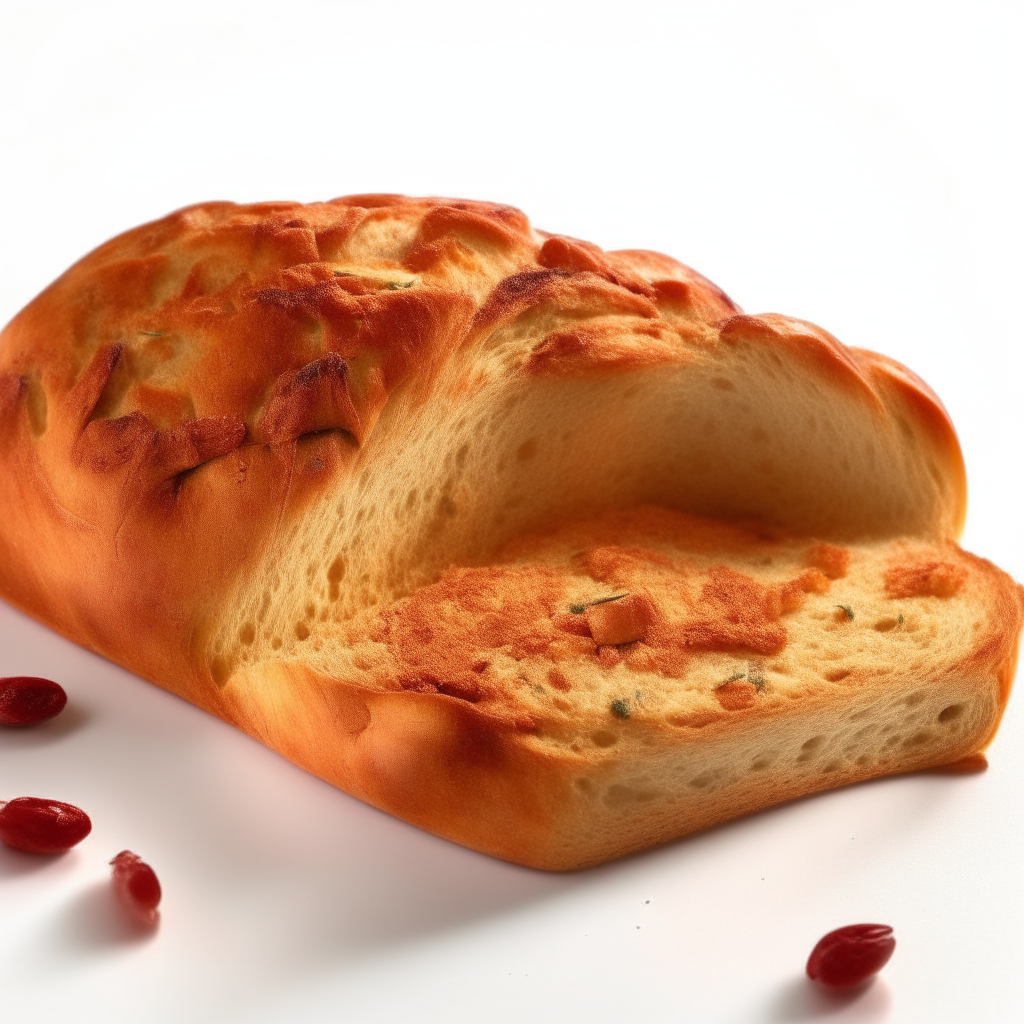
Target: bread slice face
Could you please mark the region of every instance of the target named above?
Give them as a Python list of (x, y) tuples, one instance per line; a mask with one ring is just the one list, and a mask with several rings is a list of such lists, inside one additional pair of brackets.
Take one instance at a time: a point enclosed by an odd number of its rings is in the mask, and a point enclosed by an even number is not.
[[(982, 691), (1002, 672), (987, 719), (977, 710), (935, 735), (969, 737), (975, 751), (991, 736), (1009, 688), (1008, 650), (1020, 626), (1019, 596), (1005, 578), (950, 547), (965, 516), (964, 468), (955, 435), (938, 398), (911, 372), (882, 356), (846, 348), (819, 327), (775, 314), (748, 317), (714, 284), (671, 258), (644, 251), (605, 252), (586, 242), (535, 231), (519, 211), (492, 203), (361, 195), (321, 204), (201, 204), (124, 234), (85, 257), (21, 312), (0, 335), (0, 593), (66, 635), (259, 736), (305, 767), (420, 825), (507, 858), (555, 868), (590, 863), (803, 791), (961, 755), (942, 743), (814, 776), (777, 771), (758, 776), (760, 805), (712, 782), (693, 791), (719, 814), (670, 811), (635, 779), (675, 777), (673, 768), (638, 768), (640, 754), (672, 759), (782, 728), (790, 715), (872, 693), (891, 643), (913, 635), (908, 625), (865, 633), (877, 646), (845, 654), (853, 682), (818, 680), (823, 691), (783, 700), (788, 678), (762, 666), (781, 657), (801, 680), (809, 665), (796, 662), (798, 623), (825, 598), (812, 587), (757, 640), (718, 638), (722, 651), (656, 650), (651, 640), (681, 607), (641, 579), (623, 597), (574, 616), (561, 605), (588, 600), (618, 578), (572, 560), (611, 530), (617, 547), (668, 559), (692, 588), (690, 550), (775, 592), (774, 570), (752, 575), (736, 552), (745, 545), (828, 545), (899, 563), (969, 565), (965, 588), (1001, 653), (968, 679)], [(555, 631), (549, 650), (493, 655), (486, 669), (416, 670), (400, 623), (454, 581), (480, 597), (480, 623), (512, 614), (508, 593), (527, 594)], [(754, 702), (698, 727), (668, 720), (710, 713), (696, 694), (745, 664), (767, 674)], [(563, 673), (571, 661), (565, 710), (541, 702), (544, 671)], [(583, 620), (608, 641), (563, 658)], [(473, 610), (453, 590), (443, 605), (473, 636)], [(639, 691), (647, 702), (609, 723), (610, 705)], [(932, 651), (917, 658), (926, 677), (950, 675)], [(957, 632), (964, 666), (985, 645)], [(761, 523), (741, 544), (727, 522)], [(961, 596), (923, 595), (948, 611)], [(655, 633), (615, 643), (642, 623)], [(500, 792), (501, 822), (483, 806)], [(532, 682), (512, 683), (510, 658)], [(477, 767), (462, 775), (457, 750)], [(599, 679), (626, 688), (610, 698)], [(559, 614), (578, 629), (560, 636)], [(654, 693), (666, 702), (654, 726)]]
[[(223, 692), (237, 718), (274, 747), (345, 789), (421, 826), (501, 857), (544, 868), (565, 869), (593, 864), (804, 794), (885, 774), (946, 765), (982, 750), (993, 735), (1008, 696), (1024, 604), (1020, 588), (996, 568), (950, 544), (899, 538), (844, 546), (782, 536), (760, 527), (730, 525), (645, 506), (521, 537), (489, 565), (449, 568), (434, 582), (399, 600), (318, 629), (303, 661), (260, 662), (233, 675)], [(335, 723), (332, 744), (295, 739), (299, 722)]]

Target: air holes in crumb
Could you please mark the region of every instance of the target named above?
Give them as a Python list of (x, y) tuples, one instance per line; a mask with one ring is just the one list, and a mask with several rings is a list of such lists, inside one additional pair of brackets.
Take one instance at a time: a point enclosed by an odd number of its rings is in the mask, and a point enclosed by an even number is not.
[(299, 622), (295, 624), (295, 634), (300, 641), (307, 639), (310, 634), (309, 627), (303, 622)]
[(873, 628), (877, 631), (882, 632), (886, 632), (890, 631), (896, 627), (899, 621), (896, 618), (889, 617), (879, 620), (873, 624)]
[(666, 721), (671, 725), (676, 727), (701, 728), (721, 719), (721, 713), (696, 711), (686, 714), (674, 714), (667, 716)]
[(761, 771), (768, 767), (772, 762), (772, 757), (763, 755), (755, 759), (751, 764), (751, 770), (756, 771)]
[(825, 736), (817, 736), (809, 739), (802, 744), (801, 748), (801, 752), (797, 759), (799, 761), (805, 761), (812, 758), (825, 741)]
[(618, 740), (618, 736), (612, 732), (606, 731), (599, 731), (591, 734), (591, 739), (596, 746), (604, 748), (614, 745)]
[(605, 793), (604, 802), (611, 807), (617, 807), (634, 803), (645, 803), (653, 799), (658, 795), (657, 791), (645, 789), (640, 789), (620, 784), (611, 784)]
[(823, 767), (822, 772), (825, 773), (831, 773), (837, 771), (842, 767), (841, 762), (837, 761), (832, 761)]
[(735, 384), (727, 378), (723, 377), (716, 377), (711, 379), (712, 386), (719, 390), (726, 391), (734, 391), (736, 388)]
[(931, 740), (932, 736), (930, 732), (922, 730), (916, 733), (908, 739), (904, 741), (903, 746), (909, 748), (915, 747), (925, 744)]
[(924, 691), (918, 691), (908, 696), (905, 700), (905, 705), (909, 707), (915, 706), (923, 701), (926, 695)]
[(278, 636), (274, 636), (271, 642), (271, 648), (274, 650), (279, 650), (282, 646), (282, 638)]
[(255, 639), (255, 628), (252, 622), (246, 622), (241, 628), (239, 632), (239, 639), (242, 644), (247, 645), (252, 644)]
[(588, 778), (579, 778), (575, 780), (575, 787), (585, 794), (591, 794), (593, 790), (593, 784)]
[(345, 574), (345, 565), (343, 559), (339, 556), (332, 562), (327, 571), (327, 576), (329, 583), (329, 596), (331, 601), (337, 600), (340, 595), (340, 582), (343, 578)]
[(536, 438), (530, 438), (519, 446), (516, 452), (516, 461), (525, 462), (534, 458), (538, 449), (538, 443)]
[(824, 678), (830, 682), (837, 682), (849, 676), (852, 670), (847, 669), (835, 669), (825, 674)]
[(230, 676), (232, 668), (231, 664), (225, 659), (221, 658), (215, 658), (211, 663), (210, 668), (211, 674), (217, 686), (221, 687), (225, 685)]
[(955, 704), (946, 707), (938, 714), (938, 722), (945, 724), (953, 721), (960, 717), (964, 709), (962, 704)]

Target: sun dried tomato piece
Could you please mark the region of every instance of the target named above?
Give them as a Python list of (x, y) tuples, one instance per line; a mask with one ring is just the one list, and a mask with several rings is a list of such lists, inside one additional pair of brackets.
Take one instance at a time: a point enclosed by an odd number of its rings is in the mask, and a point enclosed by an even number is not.
[(110, 861), (114, 886), (119, 898), (128, 911), (145, 924), (152, 925), (157, 919), (157, 910), (162, 894), (160, 884), (152, 868), (136, 854), (128, 850), (123, 850)]
[(0, 678), (0, 725), (21, 727), (36, 724), (52, 718), (61, 712), (67, 703), (67, 695), (63, 688), (55, 682), (42, 677), (14, 677)]
[(625, 644), (644, 639), (649, 626), (650, 616), (648, 606), (635, 595), (627, 594), (612, 599), (604, 600), (586, 606), (584, 613), (592, 637), (598, 646)]
[(823, 937), (814, 948), (808, 960), (806, 970), (811, 979), (828, 988), (845, 988), (857, 985), (865, 981), (884, 967), (893, 954), (896, 944), (891, 927), (879, 924), (857, 924), (834, 930)]
[(22, 797), (0, 804), (0, 841), (13, 848), (27, 852), (42, 854), (56, 854), (64, 852), (77, 844), (91, 832), (92, 825), (88, 816), (78, 807), (64, 802), (32, 797)]

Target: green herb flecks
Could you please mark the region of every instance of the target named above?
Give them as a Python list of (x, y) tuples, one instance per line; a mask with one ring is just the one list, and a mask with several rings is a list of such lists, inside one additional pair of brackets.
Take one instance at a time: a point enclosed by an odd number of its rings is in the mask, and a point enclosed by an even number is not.
[(392, 281), (386, 283), (386, 287), (390, 290), (395, 290), (401, 288), (410, 288), (414, 283), (413, 279), (406, 282), (400, 282)]
[(897, 621), (897, 625), (903, 625), (905, 621), (903, 614), (901, 613), (898, 617)]
[(851, 606), (841, 604), (836, 606), (838, 608), (842, 610), (846, 615), (848, 619), (852, 621), (854, 618), (854, 612)]
[(616, 601), (628, 596), (627, 592), (583, 603), (577, 602), (570, 604), (569, 609), (570, 613), (575, 614), (583, 614), (587, 608), (602, 604)]
[(335, 277), (341, 277), (358, 276), (351, 272), (345, 271), (334, 270), (333, 273)]
[(617, 699), (611, 702), (610, 709), (612, 714), (619, 718), (626, 719), (630, 718), (631, 714), (630, 705), (628, 699)]
[(749, 682), (759, 691), (763, 690), (765, 686), (765, 680), (761, 666), (754, 662), (750, 662), (748, 665), (747, 677)]
[(147, 331), (143, 330), (138, 333), (149, 336), (157, 337), (161, 337), (166, 336), (164, 332)]
[(723, 686), (746, 678), (746, 672), (735, 672), (727, 679), (717, 685)]

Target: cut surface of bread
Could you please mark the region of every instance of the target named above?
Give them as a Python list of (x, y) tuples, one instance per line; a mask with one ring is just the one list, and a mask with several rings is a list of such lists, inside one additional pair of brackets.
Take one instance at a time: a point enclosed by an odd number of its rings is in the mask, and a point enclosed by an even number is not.
[(877, 354), (847, 348), (818, 326), (776, 314), (747, 316), (713, 283), (667, 256), (639, 250), (607, 252), (580, 240), (536, 231), (519, 211), (494, 203), (372, 195), (321, 203), (201, 204), (126, 233), (86, 256), (24, 309), (0, 335), (0, 593), (66, 635), (255, 734), (304, 767), (417, 824), (498, 856), (551, 868), (593, 863), (806, 791), (973, 754), (990, 739), (1007, 698), (1021, 616), (1019, 591), (1003, 574), (955, 548), (966, 506), (959, 444), (940, 401), (912, 372)]
[(310, 746), (279, 727), (281, 701), (307, 722), (338, 721), (337, 741), (313, 757), (311, 770), (419, 825), (506, 858), (547, 868), (570, 868), (599, 862), (791, 797), (881, 775), (950, 764), (983, 749), (993, 735), (1009, 691), (1023, 604), (1019, 587), (991, 564), (962, 552), (955, 544), (896, 539), (842, 546), (645, 507), (558, 526), (518, 540), (486, 567), (451, 567), (434, 583), (340, 623), (312, 624), (300, 672), (293, 654), (276, 663), (270, 656), (232, 677), (223, 692), (242, 720), (262, 723), (264, 739), (295, 757)]

